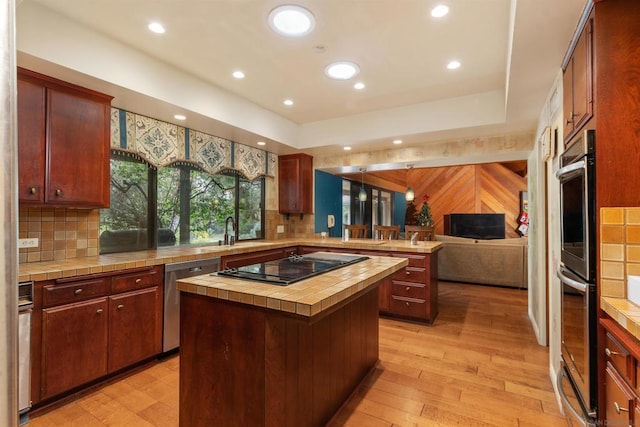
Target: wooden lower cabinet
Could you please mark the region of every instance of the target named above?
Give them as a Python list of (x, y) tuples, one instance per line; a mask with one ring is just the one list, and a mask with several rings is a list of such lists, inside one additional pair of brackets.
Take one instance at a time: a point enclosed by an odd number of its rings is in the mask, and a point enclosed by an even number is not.
[(606, 369), (606, 381), (605, 385), (606, 391), (606, 420), (605, 425), (614, 426), (625, 426), (632, 425), (632, 418), (634, 403), (636, 398), (631, 390), (610, 363)]
[(408, 259), (408, 266), (399, 271), (389, 278), (382, 281), (379, 287), (379, 309), (380, 313), (387, 316), (427, 323), (433, 323), (438, 313), (438, 288), (437, 253), (408, 253), (367, 250), (328, 248), (308, 246), (301, 246), (298, 251), (302, 255), (318, 251), (333, 252), (344, 252), (355, 253), (363, 255), (400, 257)]
[(114, 372), (140, 361), (157, 355), (162, 344), (157, 330), (162, 327), (158, 313), (162, 313), (162, 301), (158, 287), (141, 290), (109, 297), (109, 344), (108, 348), (109, 360), (109, 371)]
[(638, 375), (640, 370), (640, 342), (624, 330), (614, 321), (608, 317), (599, 320), (604, 329), (604, 347), (602, 353), (605, 367), (602, 376), (605, 385), (600, 389), (604, 394), (604, 411), (600, 411), (600, 424), (610, 426), (640, 426), (640, 384)]
[(392, 316), (429, 323), (433, 322), (438, 312), (438, 290), (437, 267), (437, 255), (432, 254), (392, 253), (390, 256), (408, 258), (408, 266), (394, 274), (390, 282), (382, 285), (380, 293), (388, 295), (389, 300), (386, 309), (381, 305), (380, 309), (381, 313)]
[(99, 298), (91, 300), (43, 310), (42, 341), (42, 383), (41, 398), (45, 399), (71, 389), (107, 374), (108, 307), (108, 298)]
[(32, 400), (35, 408), (40, 403), (46, 403), (102, 378), (162, 353), (162, 297), (163, 266), (155, 266), (122, 271), (117, 273), (103, 273), (75, 278), (60, 279), (35, 283), (34, 308), (32, 330)]

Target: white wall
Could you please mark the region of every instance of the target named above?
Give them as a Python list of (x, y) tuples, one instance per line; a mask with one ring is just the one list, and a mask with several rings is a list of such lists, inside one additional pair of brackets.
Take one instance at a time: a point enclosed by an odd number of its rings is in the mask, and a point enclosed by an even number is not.
[[(536, 146), (529, 160), (529, 188), (535, 188), (534, 239), (530, 238), (529, 277), (529, 315), (539, 343), (549, 345), (549, 373), (555, 389), (556, 374), (560, 366), (560, 347), (561, 343), (560, 316), (560, 282), (555, 273), (559, 265), (560, 253), (560, 224), (559, 220), (560, 206), (559, 184), (554, 174), (558, 167), (558, 152), (562, 147), (563, 118), (562, 113), (562, 71), (558, 70), (557, 78), (549, 93), (539, 119)], [(543, 145), (545, 141), (551, 154), (546, 160)], [(550, 131), (548, 137), (544, 137), (547, 129)], [(531, 173), (532, 168), (536, 170), (535, 174)], [(530, 201), (532, 196), (530, 191)]]
[(17, 377), (17, 338), (18, 334), (17, 279), (18, 260), (17, 239), (17, 174), (16, 91), (15, 26), (14, 0), (0, 0), (0, 36), (2, 40), (0, 68), (0, 158), (0, 199), (4, 201), (0, 213), (0, 221), (3, 225), (2, 243), (0, 247), (0, 275), (2, 281), (2, 289), (0, 293), (0, 426), (13, 426), (18, 424)]

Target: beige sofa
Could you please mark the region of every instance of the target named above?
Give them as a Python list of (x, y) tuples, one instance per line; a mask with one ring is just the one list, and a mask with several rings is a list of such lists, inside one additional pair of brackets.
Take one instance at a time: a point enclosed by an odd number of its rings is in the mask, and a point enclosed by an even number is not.
[(435, 240), (443, 242), (443, 249), (438, 252), (438, 280), (452, 281), (522, 288), (527, 288), (527, 258), (528, 250), (526, 237), (505, 239), (487, 240), (480, 240), (450, 236), (436, 235)]

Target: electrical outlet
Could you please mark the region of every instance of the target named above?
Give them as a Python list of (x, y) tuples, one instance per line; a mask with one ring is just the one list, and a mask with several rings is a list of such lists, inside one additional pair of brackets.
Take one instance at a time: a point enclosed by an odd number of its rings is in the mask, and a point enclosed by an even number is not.
[(29, 248), (38, 247), (39, 243), (39, 239), (37, 238), (24, 238), (18, 240), (18, 248)]
[(284, 233), (284, 225), (277, 225), (277, 233)]

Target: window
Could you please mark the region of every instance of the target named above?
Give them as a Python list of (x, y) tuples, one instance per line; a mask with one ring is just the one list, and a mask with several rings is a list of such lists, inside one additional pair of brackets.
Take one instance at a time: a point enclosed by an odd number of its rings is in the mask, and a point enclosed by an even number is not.
[(219, 240), (223, 240), (227, 218), (231, 217), (237, 226), (233, 232), (230, 221), (228, 230), (230, 235), (235, 235), (238, 240), (257, 239), (264, 237), (264, 178), (251, 182), (235, 174), (213, 176), (203, 172), (188, 163), (157, 169), (150, 167), (138, 160), (112, 153), (111, 166), (111, 208), (101, 210), (100, 239), (100, 253), (120, 252), (179, 245), (217, 244)]

